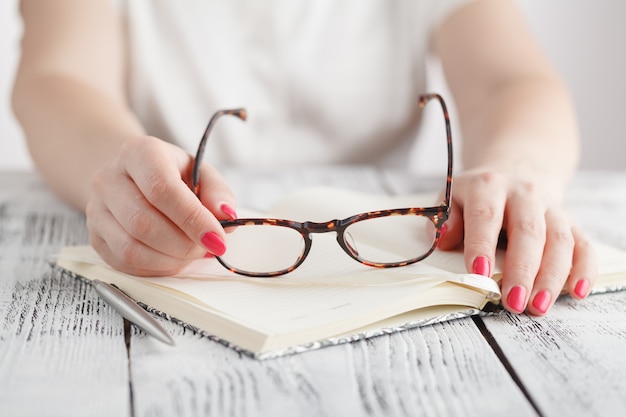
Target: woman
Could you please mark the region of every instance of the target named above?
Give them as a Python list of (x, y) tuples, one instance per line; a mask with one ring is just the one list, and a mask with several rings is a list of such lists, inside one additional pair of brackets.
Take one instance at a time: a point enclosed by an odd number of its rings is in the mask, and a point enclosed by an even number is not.
[(447, 250), (463, 244), (467, 271), (490, 276), (500, 232), (506, 231), (507, 249), (502, 282), (503, 305), (513, 313), (546, 314), (564, 286), (574, 298), (585, 298), (596, 279), (596, 261), (590, 245), (562, 208), (563, 193), (577, 163), (579, 146), (574, 112), (567, 90), (530, 35), (512, 0), (372, 2), (275, 2), (261, 6), (253, 2), (186, 2), (184, 7), (161, 1), (58, 0), (45, 2), (22, 0), (21, 9), (25, 27), (22, 56), (14, 87), (13, 106), (26, 135), (34, 162), (54, 191), (75, 207), (86, 211), (91, 243), (108, 263), (123, 271), (140, 275), (173, 275), (194, 259), (225, 253), (225, 234), (218, 221), (236, 217), (236, 201), (215, 166), (204, 163), (199, 201), (186, 184), (192, 151), (209, 111), (241, 104), (258, 112), (255, 132), (228, 125), (221, 138), (210, 141), (218, 164), (279, 166), (297, 163), (365, 162), (398, 165), (419, 124), (416, 97), (424, 91), (425, 56), (429, 50), (439, 58), (456, 105), (464, 143), (462, 156), (464, 171), (455, 177), (453, 208), (439, 247)]

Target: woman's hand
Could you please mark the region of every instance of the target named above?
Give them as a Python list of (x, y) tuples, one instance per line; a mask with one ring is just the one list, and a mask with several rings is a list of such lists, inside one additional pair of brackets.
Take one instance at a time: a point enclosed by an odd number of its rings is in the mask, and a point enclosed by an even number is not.
[(210, 255), (222, 255), (225, 250), (224, 238), (225, 234), (218, 220), (236, 218), (234, 197), (218, 172), (206, 164), (202, 166), (200, 199), (189, 189), (188, 180), (193, 157), (178, 147), (153, 137), (143, 136), (126, 141), (116, 159), (94, 176), (92, 183), (93, 192), (86, 209), (87, 221), (91, 244), (106, 262), (120, 271), (136, 275), (149, 276), (159, 276), (175, 274), (193, 260)]
[(496, 249), (501, 232), (505, 233), (507, 244), (501, 287), (504, 307), (517, 314), (526, 311), (534, 315), (542, 315), (546, 313), (564, 288), (572, 296), (579, 299), (585, 298), (595, 282), (597, 274), (597, 264), (594, 251), (584, 235), (563, 209), (558, 201), (537, 183), (508, 177), (492, 171), (470, 170), (456, 177), (453, 188), (452, 211), (439, 246), (442, 250), (463, 246), (467, 271), (489, 276), (493, 270)]

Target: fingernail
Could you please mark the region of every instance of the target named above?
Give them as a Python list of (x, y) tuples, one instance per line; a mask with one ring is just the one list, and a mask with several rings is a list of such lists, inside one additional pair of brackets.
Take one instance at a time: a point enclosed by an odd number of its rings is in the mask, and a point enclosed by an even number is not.
[(207, 252), (204, 256), (204, 258), (214, 258), (215, 254), (214, 256), (211, 252)]
[(519, 313), (523, 312), (525, 308), (526, 296), (526, 289), (521, 286), (514, 286), (510, 291), (507, 299), (509, 307)]
[(220, 206), (220, 210), (227, 216), (232, 220), (236, 220), (237, 219), (237, 215), (234, 209), (229, 205), (225, 203)]
[(207, 232), (202, 236), (201, 241), (204, 246), (213, 254), (217, 256), (220, 256), (224, 254), (226, 250), (226, 246), (223, 240), (214, 232)]
[(576, 295), (580, 298), (585, 298), (588, 294), (589, 289), (590, 285), (589, 281), (586, 279), (580, 279), (576, 284), (574, 291)]
[(486, 276), (490, 276), (490, 263), (489, 259), (485, 256), (479, 256), (474, 259), (472, 270), (474, 274), (477, 274)]
[(535, 295), (532, 305), (543, 314), (547, 312), (552, 298), (550, 293), (546, 290), (543, 290)]

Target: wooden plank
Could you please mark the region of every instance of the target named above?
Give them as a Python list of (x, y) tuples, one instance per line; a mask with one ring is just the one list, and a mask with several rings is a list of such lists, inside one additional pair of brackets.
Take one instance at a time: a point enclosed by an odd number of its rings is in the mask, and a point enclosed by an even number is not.
[(314, 416), (333, 415), (405, 416), (487, 416), (491, 415), (524, 416), (535, 415), (534, 411), (470, 319), (456, 321), (306, 353), (264, 361), (253, 360), (212, 341), (195, 335), (171, 323), (166, 322), (178, 345), (173, 348), (134, 332), (131, 347), (131, 370), (136, 416), (224, 416), (257, 416), (280, 415)]
[(626, 292), (610, 294), (595, 295), (582, 302), (566, 297), (558, 301), (549, 315), (539, 318), (506, 314), (485, 320), (486, 325), (511, 364), (543, 416), (622, 416), (626, 407), (626, 355)]
[(0, 414), (8, 416), (50, 415), (75, 416), (124, 416), (130, 414), (130, 402), (127, 354), (122, 319), (99, 299), (89, 285), (61, 273), (50, 265), (49, 258), (63, 245), (87, 242), (84, 217), (56, 200), (34, 174), (2, 174), (0, 179)]

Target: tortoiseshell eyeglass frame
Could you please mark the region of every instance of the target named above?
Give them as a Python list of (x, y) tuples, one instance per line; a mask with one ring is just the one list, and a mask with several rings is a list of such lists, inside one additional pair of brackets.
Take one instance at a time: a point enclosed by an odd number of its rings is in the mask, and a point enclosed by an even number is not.
[[(289, 220), (270, 218), (245, 218), (219, 221), (225, 229), (231, 227), (255, 225), (281, 226), (293, 229), (300, 233), (303, 239), (304, 247), (300, 255), (294, 264), (287, 268), (278, 271), (264, 272), (259, 272), (240, 270), (228, 264), (220, 257), (216, 257), (220, 264), (232, 272), (242, 275), (261, 278), (274, 277), (280, 276), (291, 272), (301, 265), (307, 256), (312, 246), (311, 234), (316, 233), (336, 232), (338, 245), (353, 259), (365, 265), (380, 268), (391, 268), (404, 266), (418, 262), (429, 256), (436, 248), (441, 235), (442, 226), (448, 218), (451, 205), (451, 200), (453, 161), (452, 139), (449, 115), (445, 101), (439, 94), (426, 94), (419, 97), (419, 107), (423, 108), (430, 100), (437, 100), (440, 104), (443, 111), (446, 131), (448, 162), (446, 184), (443, 202), (439, 206), (427, 207), (411, 207), (374, 211), (357, 214), (344, 219), (336, 219), (325, 222), (298, 222)], [(432, 245), (428, 251), (414, 258), (405, 261), (389, 263), (375, 263), (361, 258), (345, 243), (344, 232), (348, 226), (364, 220), (396, 215), (416, 215), (428, 217), (435, 226), (436, 232)], [(217, 111), (210, 120), (201, 139), (193, 165), (191, 190), (199, 197), (200, 166), (208, 137), (217, 119), (224, 115), (230, 115), (235, 116), (245, 121), (248, 116), (244, 108)]]

